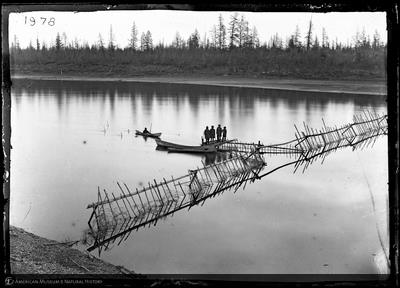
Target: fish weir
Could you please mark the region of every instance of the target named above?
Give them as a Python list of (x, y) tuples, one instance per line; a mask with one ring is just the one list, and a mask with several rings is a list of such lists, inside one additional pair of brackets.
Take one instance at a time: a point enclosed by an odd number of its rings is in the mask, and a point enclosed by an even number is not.
[[(222, 144), (217, 148), (221, 151), (228, 151), (234, 156), (221, 162), (205, 165), (203, 162), (203, 167), (191, 170), (186, 175), (168, 180), (148, 182), (141, 190), (136, 189), (132, 192), (126, 184), (117, 183), (120, 192), (118, 196), (98, 188), (98, 201), (87, 206), (93, 210), (88, 222), (94, 244), (86, 250), (91, 251), (97, 248), (101, 251), (110, 249), (110, 245), (119, 239), (118, 245), (129, 237), (132, 231), (137, 230), (141, 227), (153, 225), (180, 210), (192, 207), (199, 204), (203, 205), (205, 200), (231, 189), (235, 192), (241, 187), (245, 188), (247, 182), (253, 182), (266, 176), (277, 170), (290, 165), (294, 165), (294, 173), (302, 166), (304, 171), (318, 159), (322, 159), (321, 165), (327, 156), (341, 148), (350, 147), (354, 149), (362, 149), (374, 144), (378, 136), (387, 134), (387, 115), (379, 116), (374, 113), (366, 112), (353, 118), (354, 122), (340, 127), (328, 127), (322, 118), (323, 128), (319, 130), (311, 128), (304, 123), (304, 130), (300, 131), (295, 125), (296, 132), (294, 140), (283, 143), (271, 145), (264, 145), (260, 143), (245, 143), (234, 140)], [(263, 154), (284, 154), (290, 157), (294, 156), (296, 160), (279, 166), (265, 173), (260, 174), (266, 165)]]
[(303, 166), (303, 172), (313, 163), (318, 159), (321, 159), (321, 164), (323, 164), (327, 156), (336, 151), (342, 148), (351, 147), (353, 151), (356, 150), (361, 150), (368, 147), (373, 146), (379, 136), (383, 135), (387, 135), (387, 131), (380, 131), (376, 130), (371, 132), (358, 135), (351, 141), (342, 141), (338, 142), (334, 145), (327, 145), (322, 147), (318, 149), (310, 150), (305, 153), (301, 154), (295, 164), (295, 168), (294, 172), (296, 172), (299, 167)]
[(288, 142), (279, 144), (269, 145), (265, 145), (260, 142), (256, 143), (239, 142), (236, 140), (231, 140), (233, 141), (226, 142), (222, 144), (217, 146), (218, 151), (223, 152), (227, 152), (232, 151), (240, 153), (251, 153), (255, 151), (261, 154), (284, 154), (290, 156), (296, 155), (303, 152), (302, 150), (294, 146), (295, 140)]
[(380, 116), (373, 112), (366, 111), (353, 117), (353, 123), (347, 124), (340, 127), (329, 127), (325, 125), (324, 119), (322, 119), (323, 126), (320, 130), (312, 128), (303, 122), (304, 129), (301, 132), (295, 124), (295, 139), (287, 142), (276, 144), (265, 145), (261, 143), (251, 143), (239, 142), (235, 140), (230, 141), (217, 146), (218, 150), (223, 152), (232, 151), (243, 153), (250, 153), (257, 151), (261, 154), (269, 154), (273, 155), (280, 154), (284, 154), (290, 157), (297, 157), (300, 155), (303, 157), (322, 150), (330, 150), (335, 147), (340, 147), (345, 143), (351, 146), (354, 146), (362, 142), (367, 138), (377, 135), (387, 135), (387, 115)]
[(367, 138), (377, 135), (387, 135), (387, 115), (380, 116), (369, 111), (367, 112), (364, 111), (362, 114), (353, 116), (353, 123), (344, 125), (340, 127), (329, 127), (325, 125), (325, 122), (322, 118), (323, 128), (318, 130), (310, 127), (303, 122), (304, 127), (304, 131), (299, 131), (296, 125), (294, 125), (296, 130), (295, 136), (297, 141), (295, 147), (299, 148), (303, 155), (310, 152), (317, 151), (322, 149), (329, 150), (335, 147), (338, 147), (345, 143), (351, 146), (354, 146), (362, 142)]
[(257, 179), (259, 173), (266, 164), (262, 156), (258, 152), (247, 154), (237, 153), (231, 158), (218, 163), (207, 165), (193, 170), (189, 170), (187, 175), (167, 180), (148, 182), (148, 185), (140, 190), (131, 191), (125, 183), (121, 184), (117, 182), (120, 193), (117, 197), (104, 189), (102, 194), (98, 186), (98, 201), (86, 207), (93, 210), (88, 223), (93, 239), (95, 244), (86, 250), (91, 251), (99, 247), (99, 252), (110, 249), (110, 245), (119, 239), (118, 246), (132, 231), (144, 226), (156, 225), (158, 221), (180, 210), (199, 204), (203, 205), (206, 199), (213, 197), (225, 191), (233, 189), (235, 193), (241, 186), (245, 187), (246, 183)]

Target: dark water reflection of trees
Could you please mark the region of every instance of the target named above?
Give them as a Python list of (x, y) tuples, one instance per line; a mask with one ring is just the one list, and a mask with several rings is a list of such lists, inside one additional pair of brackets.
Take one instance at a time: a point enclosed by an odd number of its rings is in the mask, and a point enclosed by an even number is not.
[[(225, 112), (224, 106), (227, 102), (230, 110), (239, 110), (239, 114), (248, 111), (254, 111), (255, 106), (261, 100), (267, 100), (273, 109), (283, 104), (293, 111), (304, 105), (306, 112), (310, 110), (326, 110), (333, 99), (336, 104), (343, 104), (352, 103), (356, 106), (379, 107), (384, 105), (386, 96), (354, 94), (310, 92), (268, 89), (230, 87), (182, 84), (105, 81), (62, 81), (42, 80), (38, 81), (24, 80), (13, 80), (13, 91), (18, 94), (28, 91), (43, 98), (47, 96), (56, 97), (59, 113), (64, 108), (67, 98), (78, 98), (83, 103), (95, 100), (101, 102), (103, 106), (109, 101), (111, 113), (115, 113), (115, 105), (118, 98), (132, 97), (141, 101), (143, 108), (150, 108), (156, 100), (161, 103), (173, 103), (177, 113), (181, 110), (185, 104), (189, 103), (190, 111), (195, 117), (198, 113), (201, 103), (216, 99), (220, 114)], [(136, 106), (136, 101), (131, 101), (132, 108)]]

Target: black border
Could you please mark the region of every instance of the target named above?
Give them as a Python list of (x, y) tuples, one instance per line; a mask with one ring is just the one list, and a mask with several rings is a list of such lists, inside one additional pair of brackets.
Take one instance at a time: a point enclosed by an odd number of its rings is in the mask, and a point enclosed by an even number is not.
[[(10, 93), (12, 84), (10, 74), (10, 61), (8, 37), (8, 21), (10, 13), (45, 10), (56, 11), (75, 11), (86, 12), (90, 11), (156, 9), (207, 11), (244, 11), (255, 12), (259, 11), (272, 12), (353, 12), (357, 11), (374, 12), (378, 11), (386, 12), (387, 26), (387, 76), (388, 136), (389, 205), (389, 258), (391, 266), (391, 272), (388, 279), (378, 280), (366, 279), (360, 281), (341, 279), (324, 275), (309, 275), (300, 282), (292, 282), (295, 276), (282, 274), (268, 277), (261, 275), (252, 275), (263, 282), (252, 282), (249, 275), (237, 275), (230, 280), (223, 281), (217, 280), (202, 280), (198, 282), (166, 279), (162, 280), (167, 275), (151, 275), (160, 280), (135, 279), (132, 284), (143, 286), (157, 285), (166, 286), (212, 286), (235, 287), (239, 285), (282, 287), (323, 287), (340, 286), (363, 287), (399, 287), (399, 268), (398, 264), (399, 244), (399, 206), (398, 183), (399, 153), (399, 37), (399, 7), (395, 0), (383, 1), (375, 0), (353, 1), (336, 1), (269, 0), (265, 1), (248, 1), (244, 3), (233, 1), (222, 3), (218, 1), (206, 3), (197, 3), (174, 1), (175, 5), (155, 1), (151, 4), (142, 3), (128, 4), (121, 1), (94, 1), (89, 3), (81, 2), (70, 3), (64, 2), (51, 2), (35, 4), (30, 1), (20, 1), (14, 4), (7, 1), (2, 3), (2, 121), (3, 143), (3, 206), (5, 216), (0, 238), (3, 245), (1, 258), (5, 260), (1, 276), (8, 276), (10, 271), (9, 218), (10, 176), (10, 141), (11, 131), (10, 120), (11, 100)], [(81, 279), (93, 278), (86, 275), (82, 278), (78, 275), (11, 275), (12, 278), (39, 279), (49, 279), (54, 277), (65, 279), (77, 278)], [(109, 277), (117, 277), (110, 275), (101, 275), (101, 279), (108, 279), (95, 286), (121, 285), (132, 281), (129, 277), (110, 280)], [(190, 275), (174, 275), (178, 278), (185, 278)], [(327, 277), (332, 280), (323, 281), (321, 277)], [(204, 279), (201, 275), (191, 275), (196, 277)], [(353, 276), (357, 279), (357, 275), (346, 275)], [(243, 280), (238, 282), (238, 277)]]

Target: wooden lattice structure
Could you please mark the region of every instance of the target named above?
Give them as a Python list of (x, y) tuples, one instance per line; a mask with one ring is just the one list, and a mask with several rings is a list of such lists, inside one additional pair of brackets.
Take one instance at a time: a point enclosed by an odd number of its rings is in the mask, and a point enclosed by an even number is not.
[(324, 119), (322, 119), (323, 128), (319, 129), (312, 128), (303, 122), (304, 130), (301, 132), (295, 124), (294, 126), (296, 130), (295, 135), (295, 139), (284, 143), (265, 145), (261, 143), (246, 143), (235, 140), (218, 145), (218, 151), (234, 151), (244, 153), (250, 153), (257, 150), (262, 154), (287, 154), (291, 155), (312, 153), (322, 149), (328, 150), (334, 147), (338, 147), (344, 143), (351, 145), (357, 145), (359, 141), (363, 142), (366, 137), (383, 134), (387, 134), (387, 115), (380, 116), (369, 111), (361, 113), (363, 114), (353, 116), (353, 123), (348, 124), (338, 127), (330, 127), (325, 125)]
[(238, 154), (229, 159), (189, 171), (187, 175), (168, 180), (164, 179), (158, 182), (155, 180), (139, 190), (132, 191), (126, 184), (117, 183), (120, 191), (119, 195), (115, 196), (114, 192), (101, 191), (98, 187), (98, 201), (87, 206), (93, 210), (88, 223), (95, 242), (93, 246), (88, 249), (89, 251), (102, 246), (106, 249), (118, 239), (120, 244), (126, 238), (128, 233), (145, 225), (156, 225), (158, 220), (174, 213), (179, 210), (202, 203), (208, 198), (213, 197), (222, 192), (229, 189), (237, 190), (240, 186), (245, 186), (247, 181), (257, 175), (266, 163), (260, 154), (254, 153), (248, 155)]
[[(168, 180), (164, 178), (160, 181), (153, 180), (140, 189), (131, 190), (125, 183), (121, 184), (117, 182), (118, 188), (118, 195), (98, 187), (98, 200), (86, 207), (92, 211), (89, 221), (90, 235), (94, 240), (94, 244), (87, 249), (91, 251), (98, 248), (100, 254), (103, 248), (106, 250), (118, 240), (117, 245), (128, 238), (131, 232), (145, 226), (156, 225), (158, 221), (180, 210), (199, 204), (203, 205), (205, 200), (231, 189), (235, 191), (241, 187), (245, 188), (247, 182), (252, 182), (272, 173), (277, 170), (293, 164), (295, 173), (300, 166), (304, 170), (317, 159), (324, 161), (325, 157), (331, 153), (345, 147), (353, 147), (353, 149), (360, 149), (374, 144), (378, 135), (387, 135), (387, 117), (365, 112), (362, 116), (354, 116), (354, 122), (340, 127), (327, 127), (322, 119), (323, 128), (318, 130), (311, 128), (304, 123), (304, 131), (300, 131), (295, 125), (296, 132), (294, 140), (280, 144), (264, 145), (260, 143), (243, 143), (236, 140), (220, 145), (219, 151), (229, 151), (232, 157), (223, 161), (215, 163), (191, 170), (186, 175)], [(284, 154), (297, 157), (295, 160), (261, 173), (267, 166), (262, 154)]]

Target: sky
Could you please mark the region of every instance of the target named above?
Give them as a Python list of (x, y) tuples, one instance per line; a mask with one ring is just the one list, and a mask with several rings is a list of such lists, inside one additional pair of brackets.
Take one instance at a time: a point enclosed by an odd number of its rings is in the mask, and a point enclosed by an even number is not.
[[(57, 32), (61, 34), (65, 32), (69, 41), (76, 39), (81, 43), (87, 41), (90, 45), (98, 42), (100, 32), (107, 43), (109, 36), (110, 24), (117, 44), (121, 48), (127, 46), (132, 22), (135, 22), (140, 34), (149, 30), (152, 34), (154, 44), (162, 42), (168, 45), (172, 42), (177, 31), (186, 40), (197, 28), (203, 40), (205, 32), (210, 38), (212, 26), (217, 23), (219, 14), (223, 17), (226, 27), (233, 12), (211, 12), (189, 11), (155, 10), (136, 10), (127, 11), (71, 12), (57, 12), (51, 11), (16, 13), (10, 14), (9, 30), (10, 43), (17, 37), (21, 47), (26, 47), (31, 40), (34, 46), (37, 36), (41, 42), (54, 43)], [(361, 32), (363, 28), (371, 38), (376, 29), (381, 36), (381, 40), (386, 42), (386, 14), (382, 12), (339, 12), (329, 13), (281, 12), (238, 12), (243, 14), (251, 27), (254, 25), (257, 29), (261, 44), (268, 41), (277, 32), (284, 40), (292, 34), (298, 24), (303, 41), (309, 22), (312, 18), (314, 35), (321, 39), (322, 27), (326, 29), (330, 41), (335, 40), (345, 44), (353, 38), (357, 31)], [(29, 21), (31, 17), (35, 18), (35, 26)], [(54, 18), (54, 25), (49, 25), (50, 18)]]

